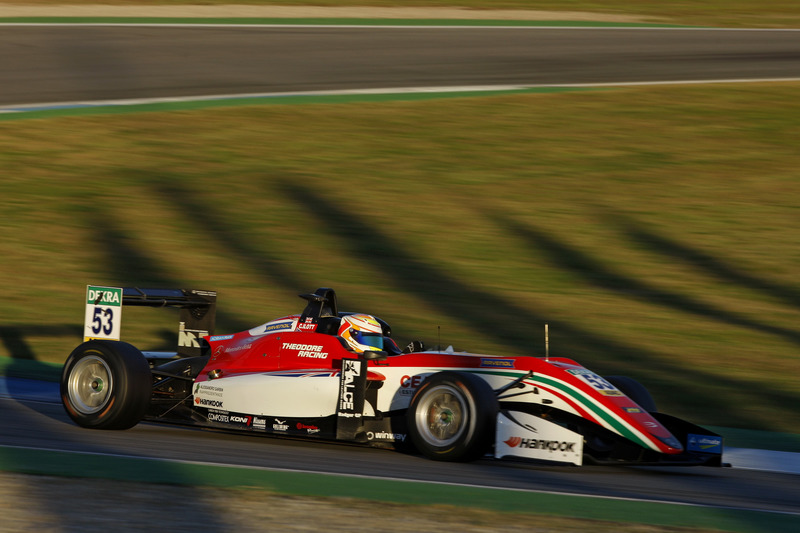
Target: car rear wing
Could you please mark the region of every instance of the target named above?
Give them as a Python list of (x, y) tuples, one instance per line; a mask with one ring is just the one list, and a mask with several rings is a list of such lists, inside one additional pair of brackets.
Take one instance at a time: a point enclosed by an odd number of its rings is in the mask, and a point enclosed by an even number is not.
[(84, 340), (101, 339), (120, 340), (122, 306), (154, 307), (180, 308), (177, 353), (182, 356), (194, 356), (201, 355), (202, 347), (200, 339), (213, 334), (215, 325), (216, 303), (216, 292), (192, 289), (144, 289), (136, 287), (107, 287), (89, 285), (87, 289), (87, 303), (84, 330)]

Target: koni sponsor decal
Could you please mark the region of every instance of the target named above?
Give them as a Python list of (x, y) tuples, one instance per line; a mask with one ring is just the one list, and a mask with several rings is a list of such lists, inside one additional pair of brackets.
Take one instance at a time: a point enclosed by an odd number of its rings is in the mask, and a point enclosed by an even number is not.
[(323, 346), (319, 345), (288, 343), (282, 343), (282, 349), (287, 350), (296, 350), (297, 352), (296, 356), (299, 357), (309, 358), (324, 359), (328, 357), (328, 353), (323, 351)]
[(296, 429), (301, 430), (305, 430), (307, 434), (313, 434), (318, 433), (320, 432), (320, 428), (318, 426), (305, 424), (300, 422), (299, 421), (296, 425)]
[(224, 411), (218, 411), (210, 410), (207, 416), (209, 421), (221, 423), (243, 425), (249, 427), (253, 419), (250, 415), (234, 414)]
[(522, 448), (544, 450), (552, 452), (574, 452), (578, 443), (565, 441), (537, 439), (524, 438), (516, 436), (512, 436), (503, 443), (512, 448)]
[(235, 423), (242, 424), (249, 427), (252, 421), (252, 417), (247, 415), (230, 415), (230, 422)]

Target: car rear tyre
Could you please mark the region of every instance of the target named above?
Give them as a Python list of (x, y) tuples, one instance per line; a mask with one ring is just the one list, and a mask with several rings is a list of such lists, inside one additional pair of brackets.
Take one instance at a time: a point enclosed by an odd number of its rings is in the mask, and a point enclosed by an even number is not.
[(468, 461), (483, 457), (493, 440), (498, 409), (498, 403), (493, 390), (483, 379), (472, 374), (453, 372), (441, 372), (429, 376), (418, 388), (411, 402), (407, 415), (409, 434), (414, 445), (424, 455), (435, 460), (452, 461)]
[(649, 412), (657, 412), (656, 404), (650, 393), (643, 385), (634, 379), (626, 376), (610, 376), (605, 378), (609, 382), (644, 409)]
[(150, 402), (152, 379), (149, 365), (141, 352), (133, 346), (125, 342), (96, 340), (86, 342), (75, 348), (65, 362), (60, 385), (62, 402), (68, 415), (80, 426), (98, 429), (127, 429), (137, 424), (143, 417)]

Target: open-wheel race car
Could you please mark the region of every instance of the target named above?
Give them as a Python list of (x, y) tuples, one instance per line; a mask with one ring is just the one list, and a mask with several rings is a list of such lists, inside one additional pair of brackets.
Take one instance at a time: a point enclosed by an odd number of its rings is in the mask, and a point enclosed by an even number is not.
[[(331, 440), (416, 451), (432, 459), (467, 462), (487, 455), (575, 464), (722, 465), (722, 437), (710, 431), (659, 411), (644, 386), (627, 377), (602, 377), (571, 359), (560, 357), (500, 356), (441, 350), (425, 350), (416, 342), (401, 350), (391, 337), (390, 325), (375, 316), (338, 311), (335, 291), (326, 287), (302, 296), (307, 302), (304, 311), (238, 333), (214, 335), (216, 295), (213, 291), (88, 287), (85, 340), (67, 357), (61, 380), (61, 398), (68, 415), (83, 428), (127, 429), (144, 420), (312, 439)], [(179, 344), (176, 352), (145, 352), (118, 339), (122, 305), (180, 308)]]

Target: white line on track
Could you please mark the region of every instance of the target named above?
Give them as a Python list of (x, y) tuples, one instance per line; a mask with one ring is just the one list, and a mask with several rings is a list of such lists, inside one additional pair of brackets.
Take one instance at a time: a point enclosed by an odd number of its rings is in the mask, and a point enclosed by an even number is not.
[(291, 97), (313, 97), (336, 96), (427, 94), (448, 93), (487, 93), (507, 91), (519, 91), (540, 89), (625, 87), (640, 86), (716, 84), (735, 83), (758, 83), (799, 82), (800, 78), (791, 78), (723, 79), (655, 81), (557, 84), (465, 86), (390, 88), (281, 92), (231, 94), (123, 99), (17, 104), (8, 104), (0, 108), (0, 113), (12, 113), (113, 106), (131, 106), (159, 104), (224, 101), (234, 101), (240, 99), (275, 99)]
[[(497, 25), (485, 24), (442, 25), (370, 24), (316, 24), (244, 23), (240, 24), (222, 23), (204, 23), (152, 22), (148, 23), (126, 22), (105, 22), (101, 21), (92, 22), (0, 22), (0, 27), (10, 26), (55, 27), (84, 27), (88, 26), (99, 27), (145, 27), (190, 28), (194, 27), (207, 28), (290, 28), (307, 29), (320, 28), (333, 29), (337, 28), (348, 29), (438, 29), (472, 29), (479, 30), (483, 29), (544, 30), (590, 30), (615, 31), (619, 30), (692, 31), (736, 32), (800, 32), (800, 28), (731, 28), (688, 26), (598, 26), (518, 25)], [(139, 17), (143, 18), (159, 18), (157, 17)]]

